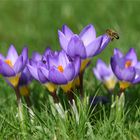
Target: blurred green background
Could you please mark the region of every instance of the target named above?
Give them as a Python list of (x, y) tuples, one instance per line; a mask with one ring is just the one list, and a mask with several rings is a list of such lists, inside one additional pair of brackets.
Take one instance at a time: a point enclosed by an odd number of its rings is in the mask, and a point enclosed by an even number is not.
[(121, 38), (112, 42), (98, 58), (100, 57), (106, 60), (109, 60), (114, 48), (117, 47), (126, 52), (130, 47), (134, 47), (139, 55), (140, 51), (140, 2), (137, 0), (100, 0), (73, 0), (69, 1), (61, 0), (19, 0), (0, 0), (0, 52), (5, 54), (10, 44), (14, 44), (18, 51), (20, 52), (24, 45), (28, 45), (29, 49), (29, 53), (31, 56), (32, 51), (38, 51), (42, 53), (47, 46), (51, 46), (53, 50), (56, 49), (60, 50), (57, 31), (61, 28), (63, 24), (67, 24), (75, 33), (79, 33), (83, 27), (91, 23), (95, 26), (98, 35), (103, 34), (107, 28), (111, 28), (118, 32)]

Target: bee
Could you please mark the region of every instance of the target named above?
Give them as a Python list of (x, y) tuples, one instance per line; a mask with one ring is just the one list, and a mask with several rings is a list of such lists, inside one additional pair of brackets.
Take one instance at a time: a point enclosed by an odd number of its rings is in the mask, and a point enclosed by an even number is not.
[(114, 39), (119, 39), (119, 37), (118, 33), (111, 29), (107, 29), (106, 32), (106, 33), (111, 39), (112, 42)]

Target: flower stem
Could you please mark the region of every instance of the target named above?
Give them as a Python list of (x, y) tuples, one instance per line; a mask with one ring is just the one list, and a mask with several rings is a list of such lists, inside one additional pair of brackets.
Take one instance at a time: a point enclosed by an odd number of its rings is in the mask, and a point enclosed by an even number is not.
[(28, 108), (28, 113), (32, 123), (35, 122), (33, 120), (34, 112), (32, 111), (30, 97), (29, 96), (25, 96), (25, 100)]
[(50, 92), (51, 97), (52, 96), (54, 103), (59, 103), (59, 99), (56, 93), (56, 91), (52, 92)]
[(83, 92), (83, 78), (84, 72), (80, 72), (79, 76), (80, 82), (80, 95), (82, 99), (84, 95)]
[(25, 128), (26, 130), (24, 123), (24, 119), (23, 110), (23, 106), (22, 105), (20, 92), (18, 87), (16, 87), (14, 88), (16, 95), (17, 99), (18, 111), (18, 115), (20, 123), (20, 127), (23, 134), (24, 136), (25, 132)]
[(73, 103), (74, 96), (73, 91), (68, 91), (67, 94), (68, 100), (69, 100), (72, 105)]

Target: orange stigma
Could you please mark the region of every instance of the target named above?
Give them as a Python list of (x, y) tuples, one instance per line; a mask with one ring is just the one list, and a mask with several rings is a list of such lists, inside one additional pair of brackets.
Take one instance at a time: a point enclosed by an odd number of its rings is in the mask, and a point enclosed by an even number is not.
[(132, 64), (133, 63), (129, 60), (125, 62), (125, 68), (129, 68)]
[(7, 63), (11, 68), (13, 66), (11, 60), (7, 59), (6, 61), (5, 59), (5, 63)]
[(60, 65), (56, 68), (60, 71), (58, 72), (63, 72), (64, 70), (62, 66), (63, 65)]

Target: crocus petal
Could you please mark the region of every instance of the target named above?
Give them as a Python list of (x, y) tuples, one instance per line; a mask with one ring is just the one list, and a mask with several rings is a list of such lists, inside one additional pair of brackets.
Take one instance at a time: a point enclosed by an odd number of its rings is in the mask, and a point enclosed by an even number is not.
[(28, 48), (24, 47), (26, 48), (23, 48), (21, 55), (23, 56), (23, 65), (26, 65), (28, 58)]
[(100, 75), (98, 70), (95, 68), (93, 68), (93, 72), (97, 79), (101, 81), (103, 80)]
[(79, 73), (81, 64), (81, 60), (80, 57), (76, 57), (74, 60), (73, 65), (74, 63), (75, 71), (75, 75), (76, 77)]
[(52, 54), (54, 52), (48, 47), (45, 51), (43, 55), (47, 57), (47, 56)]
[(121, 58), (122, 56), (123, 58), (123, 53), (117, 48), (115, 48), (114, 51), (114, 55), (119, 55), (117, 56)]
[(63, 73), (60, 72), (54, 67), (50, 69), (49, 74), (49, 79), (52, 83), (57, 84), (66, 84), (68, 82)]
[(140, 62), (138, 62), (135, 66), (136, 69), (140, 69)]
[(0, 61), (0, 74), (4, 75), (2, 76), (8, 76), (6, 77), (12, 76), (16, 75), (15, 74), (14, 70), (7, 64), (1, 60)]
[(96, 32), (94, 27), (92, 26), (94, 25), (89, 24), (91, 25), (86, 26), (81, 32), (79, 35), (85, 46), (89, 45), (92, 41), (93, 43), (93, 41), (96, 37)]
[(67, 27), (69, 26), (64, 25), (63, 24), (62, 31), (68, 40), (70, 40), (70, 39), (74, 34), (71, 30), (71, 29)]
[(42, 55), (37, 52), (33, 52), (32, 55), (32, 59), (35, 61), (40, 61), (42, 59)]
[(103, 35), (102, 36), (102, 42), (96, 54), (96, 55), (102, 52), (109, 43), (111, 41), (110, 37), (105, 34)]
[(47, 78), (46, 78), (40, 69), (38, 67), (37, 71), (39, 80), (41, 83), (45, 83), (48, 82)]
[(67, 52), (67, 48), (69, 41), (65, 35), (60, 31), (58, 31), (58, 35), (61, 48)]
[(85, 57), (86, 59), (86, 52), (85, 47), (83, 43), (77, 35), (74, 35), (71, 39), (68, 45), (67, 52), (71, 57), (79, 56), (84, 59)]
[(104, 62), (100, 59), (98, 59), (96, 68), (97, 68), (98, 71), (101, 76), (104, 75), (102, 76), (107, 76), (111, 74), (110, 71), (110, 70)]
[(14, 65), (17, 59), (18, 59), (18, 55), (16, 50), (13, 45), (11, 45), (8, 51), (6, 59), (12, 60), (11, 61), (13, 65)]
[(102, 42), (102, 36), (100, 36), (97, 38), (92, 42), (85, 48), (86, 50), (87, 57), (91, 57), (95, 55), (96, 55), (97, 52), (100, 47), (100, 46)]
[(39, 67), (40, 71), (42, 71), (42, 72), (47, 79), (48, 79), (49, 75), (49, 71), (45, 68), (43, 67)]
[(21, 54), (21, 57), (20, 55), (15, 63), (13, 68), (16, 74), (22, 71), (24, 67), (23, 62), (23, 56)]
[(27, 66), (27, 67), (30, 73), (35, 79), (39, 81), (38, 73), (37, 72), (37, 68), (32, 67), (34, 66), (28, 65)]
[(30, 82), (31, 82), (33, 78), (30, 73), (27, 67), (26, 66), (21, 74), (19, 81), (19, 86), (26, 85)]
[(135, 77), (133, 81), (133, 85), (134, 84), (140, 83), (140, 69), (136, 69), (136, 72)]
[(114, 73), (119, 80), (132, 82), (133, 78), (134, 80), (135, 74), (135, 69), (132, 67), (125, 69), (124, 67), (124, 69), (120, 67), (119, 66), (116, 62), (114, 58), (112, 56), (111, 61), (111, 66)]
[(67, 80), (68, 81), (70, 81), (74, 78), (75, 74), (75, 69), (73, 64), (71, 63), (67, 65), (63, 73), (65, 77)]
[(126, 55), (125, 58), (131, 60), (132, 61), (132, 65), (130, 66), (135, 66), (137, 63), (137, 56), (135, 51), (134, 48), (130, 48), (130, 49)]
[(1, 53), (0, 56), (0, 60), (3, 60), (4, 62), (5, 58)]
[(70, 62), (69, 61), (67, 54), (62, 50), (59, 54), (59, 63), (60, 61), (59, 65), (62, 65), (65, 69), (66, 65)]

